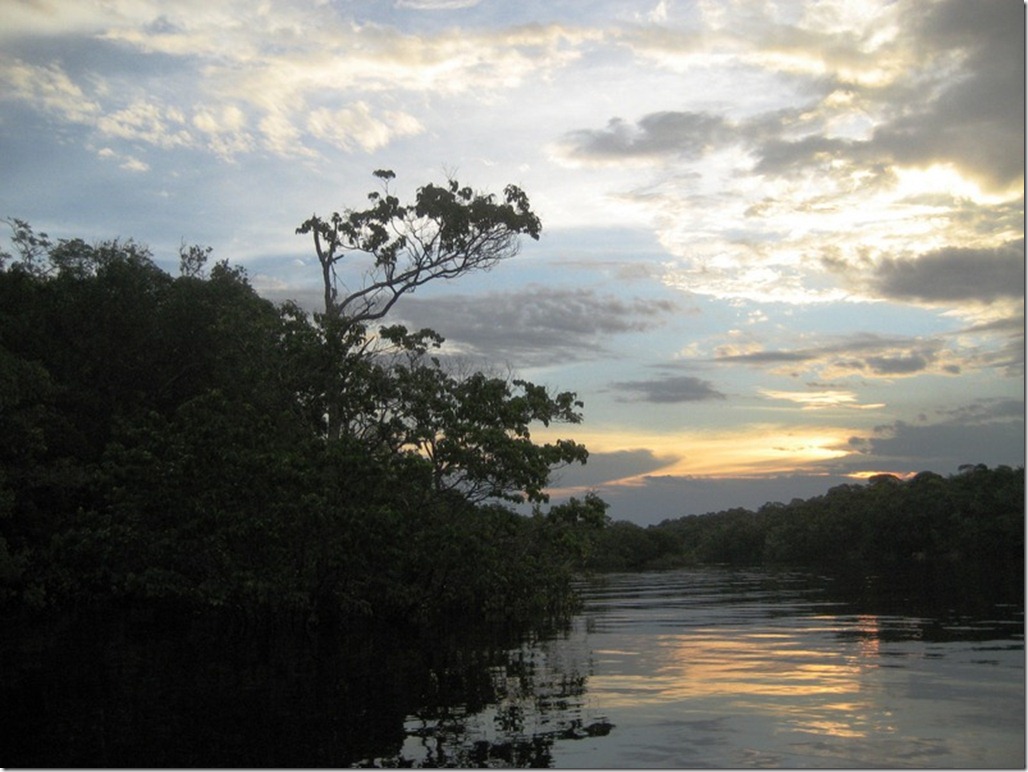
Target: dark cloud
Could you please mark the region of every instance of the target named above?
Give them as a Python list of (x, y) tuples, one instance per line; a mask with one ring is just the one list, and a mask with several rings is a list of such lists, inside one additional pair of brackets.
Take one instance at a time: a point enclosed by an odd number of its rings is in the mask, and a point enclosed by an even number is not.
[[(604, 129), (575, 131), (564, 136), (564, 149), (570, 157), (603, 162), (641, 158), (698, 157), (712, 148), (741, 143), (754, 152), (757, 172), (779, 174), (822, 166), (826, 160), (867, 169), (880, 176), (890, 164), (919, 166), (950, 162), (988, 187), (1006, 188), (1024, 177), (1024, 4), (999, 0), (951, 0), (940, 3), (910, 3), (904, 14), (903, 31), (892, 44), (894, 52), (920, 61), (903, 79), (885, 84), (860, 84), (843, 75), (846, 70), (873, 66), (859, 36), (830, 34), (772, 25), (746, 43), (769, 53), (818, 50), (829, 72), (807, 79), (806, 88), (796, 87), (815, 96), (812, 102), (800, 108), (766, 112), (735, 123), (711, 112), (653, 112), (631, 124), (616, 117)], [(865, 140), (827, 136), (825, 118), (838, 112), (822, 100), (844, 92), (859, 103), (880, 107), (885, 117)]]
[(726, 398), (724, 394), (716, 389), (707, 381), (692, 376), (672, 376), (648, 380), (638, 381), (618, 382), (611, 385), (618, 390), (630, 392), (637, 396), (621, 398), (621, 401), (632, 402), (639, 400), (656, 403), (676, 403)]
[(818, 135), (813, 135), (797, 140), (790, 140), (774, 137), (754, 143), (759, 159), (755, 167), (756, 171), (762, 173), (781, 173), (793, 168), (802, 167), (823, 159), (835, 159), (858, 155), (861, 143)]
[(587, 464), (570, 466), (558, 471), (551, 481), (551, 485), (556, 488), (572, 487), (578, 489), (596, 487), (606, 483), (655, 472), (673, 462), (674, 458), (661, 457), (646, 449), (637, 449), (602, 453), (590, 453)]
[(985, 423), (998, 420), (1015, 419), (1023, 421), (1025, 413), (1025, 404), (1022, 400), (993, 398), (980, 400), (969, 404), (938, 411), (940, 415), (955, 423)]
[(614, 335), (646, 331), (662, 324), (666, 316), (675, 310), (675, 304), (668, 301), (620, 298), (586, 289), (561, 289), (535, 286), (507, 293), (491, 293), (483, 296), (453, 295), (434, 298), (407, 298), (398, 310), (404, 321), (416, 327), (431, 327), (453, 343), (493, 361), (506, 361), (516, 366), (538, 366), (592, 358), (606, 351), (607, 340)]
[(923, 356), (917, 354), (908, 356), (879, 357), (875, 356), (865, 358), (866, 363), (876, 375), (899, 375), (910, 374), (927, 369), (930, 361)]
[(963, 0), (949, 0), (935, 4), (914, 3), (908, 25), (920, 46), (933, 53), (962, 51), (965, 57), (961, 65), (962, 75), (919, 110), (911, 111), (875, 132), (872, 142), (899, 163), (954, 162), (967, 172), (978, 174), (984, 182), (1005, 187), (1024, 177), (1024, 103), (1025, 5), (997, 0), (968, 3)]
[(731, 133), (731, 125), (719, 116), (708, 113), (663, 111), (646, 115), (634, 126), (619, 118), (612, 119), (605, 129), (575, 131), (564, 136), (564, 145), (569, 157), (597, 161), (616, 161), (627, 158), (656, 158), (669, 155), (696, 158), (713, 146), (724, 142)]
[(850, 446), (860, 454), (846, 460), (845, 464), (851, 468), (905, 469), (909, 471), (934, 471), (942, 474), (955, 472), (962, 463), (1023, 466), (1025, 458), (1024, 402), (1001, 400), (994, 402), (975, 404), (951, 411), (951, 418), (935, 423), (897, 421), (887, 426), (877, 427), (871, 436), (851, 438)]
[[(927, 370), (937, 363), (945, 343), (940, 339), (886, 337), (870, 334), (860, 334), (832, 340), (820, 345), (800, 349), (760, 351), (737, 354), (728, 353), (718, 355), (715, 361), (722, 363), (736, 363), (757, 366), (779, 366), (794, 363), (826, 368), (885, 376), (894, 375), (907, 375)], [(955, 372), (949, 365), (942, 367), (946, 372)]]
[(731, 362), (756, 365), (774, 365), (797, 362), (807, 362), (818, 358), (818, 352), (811, 350), (787, 351), (774, 350), (770, 351), (759, 351), (742, 354), (727, 354), (717, 356), (717, 362)]
[(1023, 298), (1025, 284), (1024, 239), (991, 249), (979, 249), (950, 247), (923, 254), (916, 258), (883, 260), (876, 266), (873, 287), (879, 293), (892, 299), (946, 302), (974, 300), (985, 303), (1004, 298)]

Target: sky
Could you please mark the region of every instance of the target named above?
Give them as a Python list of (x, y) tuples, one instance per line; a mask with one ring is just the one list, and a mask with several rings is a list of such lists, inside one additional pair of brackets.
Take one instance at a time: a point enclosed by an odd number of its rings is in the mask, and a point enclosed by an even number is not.
[(397, 303), (388, 321), (440, 332), (452, 361), (575, 392), (584, 403), (582, 424), (538, 427), (534, 439), (573, 438), (590, 448), (590, 462), (554, 475), (553, 501), (595, 490), (611, 505), (609, 516), (645, 525), (680, 516), (814, 496), (876, 474), (957, 473), (962, 464), (1024, 465), (1024, 216), (1025, 6), (1020, 0), (763, 2), (722, 0), (217, 0), (0, 0), (0, 217), (20, 218), (56, 238), (131, 238), (150, 246), (162, 267), (175, 274), (181, 244), (210, 245), (214, 258), (243, 266), (261, 295), (318, 309), (321, 276), (311, 242), (294, 231), (308, 216), (365, 207), (376, 169), (393, 169), (392, 191), (408, 200), (419, 186), (454, 178), (478, 191), (499, 193), (508, 182), (524, 189), (543, 225), (542, 236), (490, 271), (424, 287)]

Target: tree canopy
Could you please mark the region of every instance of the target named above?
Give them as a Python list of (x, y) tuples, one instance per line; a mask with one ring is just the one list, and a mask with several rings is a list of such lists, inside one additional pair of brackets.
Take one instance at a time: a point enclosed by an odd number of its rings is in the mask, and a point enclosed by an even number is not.
[(620, 521), (596, 535), (588, 562), (596, 570), (624, 570), (710, 564), (782, 566), (895, 577), (912, 573), (934, 582), (946, 575), (991, 586), (1023, 591), (1025, 501), (1023, 468), (967, 465), (948, 477), (926, 471), (906, 480), (890, 475), (878, 475), (865, 482), (837, 486), (820, 496), (783, 503), (771, 501), (755, 511), (741, 508), (675, 518), (647, 528)]
[[(435, 353), (443, 339), (430, 330), (367, 327), (401, 295), (433, 277), (455, 276), (515, 253), (517, 234), (538, 235), (539, 225), (523, 193), (508, 187), (503, 204), (454, 185), (421, 188), (416, 204), (405, 208), (386, 196), (366, 212), (310, 223), (326, 265), (332, 269), (345, 248), (369, 252), (378, 278), (312, 316), (290, 302), (278, 307), (256, 295), (243, 270), (218, 261), (208, 271), (209, 248), (182, 245), (177, 278), (160, 269), (148, 248), (133, 241), (56, 240), (12, 219), (11, 250), (0, 254), (0, 431), (7, 440), (0, 449), (0, 607), (11, 609), (119, 602), (159, 602), (244, 613), (297, 615), (323, 625), (351, 616), (430, 620), (447, 613), (522, 620), (568, 607), (574, 549), (552, 517), (518, 515), (503, 502), (544, 502), (551, 469), (586, 461), (586, 449), (569, 438), (539, 445), (531, 436), (533, 426), (580, 422), (582, 404), (572, 392), (553, 393), (526, 380), (450, 372)], [(384, 237), (395, 225), (406, 233)]]
[[(453, 279), (478, 270), (485, 270), (518, 253), (521, 234), (538, 240), (542, 223), (532, 211), (527, 195), (515, 185), (506, 186), (501, 202), (492, 194), (479, 193), (451, 178), (444, 186), (428, 184), (419, 188), (412, 204), (403, 204), (389, 191), (389, 183), (396, 175), (390, 170), (377, 170), (374, 175), (385, 183), (383, 192), (369, 192), (369, 208), (333, 213), (327, 220), (314, 214), (297, 228), (297, 234), (311, 234), (322, 272), (325, 312), (363, 323), (384, 318), (400, 297), (429, 282), (441, 279)], [(340, 282), (337, 267), (347, 258), (354, 262), (364, 258), (363, 265), (349, 267), (350, 273), (360, 273), (360, 286)]]

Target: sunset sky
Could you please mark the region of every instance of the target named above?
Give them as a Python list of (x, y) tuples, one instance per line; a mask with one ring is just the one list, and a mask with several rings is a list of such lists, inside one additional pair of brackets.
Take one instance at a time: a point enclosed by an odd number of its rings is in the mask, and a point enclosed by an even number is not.
[(956, 472), (961, 464), (1024, 464), (1024, 128), (1025, 8), (1021, 0), (760, 2), (756, 0), (306, 0), (106, 0), (0, 0), (0, 216), (21, 218), (54, 237), (132, 238), (150, 245), (161, 265), (175, 273), (180, 243), (211, 245), (216, 257), (244, 267), (263, 296), (318, 308), (320, 273), (310, 242), (293, 231), (306, 218), (365, 205), (376, 168), (396, 171), (393, 189), (405, 199), (420, 185), (453, 177), (480, 191), (499, 192), (509, 182), (524, 188), (544, 226), (541, 239), (489, 272), (424, 288), (396, 305), (392, 321), (437, 329), (455, 359), (580, 394), (585, 422), (538, 431), (538, 439), (567, 435), (588, 445), (591, 463), (559, 474), (554, 498), (596, 489), (612, 506), (610, 516), (645, 524), (683, 515), (809, 497), (875, 473)]

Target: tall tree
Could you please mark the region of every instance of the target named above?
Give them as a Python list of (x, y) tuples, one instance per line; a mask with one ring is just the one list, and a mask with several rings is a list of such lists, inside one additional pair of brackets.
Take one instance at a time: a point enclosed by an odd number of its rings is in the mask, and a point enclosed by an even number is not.
[[(480, 194), (452, 179), (444, 186), (429, 184), (418, 189), (414, 203), (403, 205), (389, 190), (389, 181), (396, 177), (391, 170), (378, 170), (373, 174), (384, 182), (384, 193), (370, 192), (371, 207), (334, 213), (326, 220), (314, 214), (296, 229), (298, 234), (311, 234), (322, 271), (325, 315), (344, 317), (353, 323), (383, 319), (400, 297), (433, 280), (457, 278), (471, 272), (490, 268), (500, 261), (517, 254), (522, 233), (538, 240), (541, 222), (531, 209), (527, 195), (513, 184), (505, 187), (502, 202), (491, 194)], [(363, 255), (365, 264), (352, 266), (361, 276), (361, 286), (351, 286), (339, 280), (337, 267), (347, 256), (358, 262)]]

